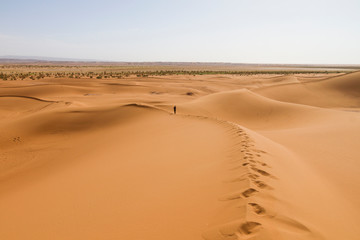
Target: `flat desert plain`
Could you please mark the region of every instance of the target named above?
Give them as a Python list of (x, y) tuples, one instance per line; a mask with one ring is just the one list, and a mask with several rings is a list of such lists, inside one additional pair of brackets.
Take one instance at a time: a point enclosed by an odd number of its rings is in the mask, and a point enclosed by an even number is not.
[[(235, 239), (268, 240), (360, 240), (360, 72), (324, 74), (262, 74), (247, 76), (229, 75), (177, 75), (99, 79), (51, 78), (0, 81), (0, 239), (7, 240), (131, 240), (231, 240)], [(172, 113), (174, 104), (177, 108), (177, 114)]]

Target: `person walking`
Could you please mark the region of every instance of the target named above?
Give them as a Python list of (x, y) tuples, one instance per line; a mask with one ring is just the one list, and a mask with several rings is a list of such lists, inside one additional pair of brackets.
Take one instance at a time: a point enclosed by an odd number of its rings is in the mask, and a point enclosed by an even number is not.
[(174, 114), (176, 114), (176, 106), (175, 104), (173, 108)]

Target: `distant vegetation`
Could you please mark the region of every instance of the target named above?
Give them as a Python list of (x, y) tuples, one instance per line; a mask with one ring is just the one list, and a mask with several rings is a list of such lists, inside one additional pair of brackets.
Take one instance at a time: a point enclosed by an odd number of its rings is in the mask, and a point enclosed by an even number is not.
[(185, 63), (146, 63), (115, 65), (56, 65), (52, 64), (48, 65), (37, 64), (4, 64), (0, 65), (0, 80), (8, 81), (15, 80), (33, 80), (47, 78), (88, 79), (119, 79), (127, 77), (137, 77), (141, 78), (161, 76), (178, 75), (240, 75), (244, 76), (248, 75), (269, 74), (279, 75), (298, 74), (315, 74), (338, 73), (349, 72), (359, 70), (360, 66), (349, 66), (301, 65), (255, 65), (237, 64)]
[(311, 74), (320, 73), (324, 74), (329, 73), (340, 73), (343, 71), (187, 71), (149, 71), (121, 72), (120, 73), (114, 72), (102, 72), (98, 73), (90, 72), (81, 73), (67, 72), (38, 72), (18, 73), (14, 72), (6, 73), (0, 72), (0, 79), (5, 80), (20, 80), (29, 79), (33, 80), (38, 79), (42, 79), (46, 77), (51, 78), (64, 78), (85, 79), (90, 78), (103, 79), (107, 79), (122, 78), (132, 76), (141, 77), (158, 76), (181, 75), (194, 75), (192, 76), (201, 75), (239, 75), (246, 76), (250, 75), (269, 74), (281, 75), (298, 74)]

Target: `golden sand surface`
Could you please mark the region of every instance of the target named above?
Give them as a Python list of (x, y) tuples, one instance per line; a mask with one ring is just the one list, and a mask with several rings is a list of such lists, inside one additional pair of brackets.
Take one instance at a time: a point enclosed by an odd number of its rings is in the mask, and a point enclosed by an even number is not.
[[(0, 239), (9, 240), (111, 240), (125, 239), (138, 240), (231, 240), (235, 239), (270, 240), (355, 240), (360, 238), (360, 90), (360, 72), (324, 74), (262, 74), (245, 76), (231, 75), (182, 75), (114, 78), (106, 79), (45, 78), (33, 80), (0, 81)], [(177, 114), (172, 113), (174, 104), (177, 108)]]

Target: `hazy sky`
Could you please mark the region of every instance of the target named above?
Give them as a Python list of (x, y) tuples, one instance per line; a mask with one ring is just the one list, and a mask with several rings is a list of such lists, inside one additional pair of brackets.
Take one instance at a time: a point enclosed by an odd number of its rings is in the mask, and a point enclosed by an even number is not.
[(1, 0), (0, 29), (0, 55), (42, 56), (89, 59), (127, 61), (187, 61), (269, 63), (315, 63), (360, 64), (360, 0), (205, 0), (155, 0), (151, 1), (139, 0), (7, 0)]

